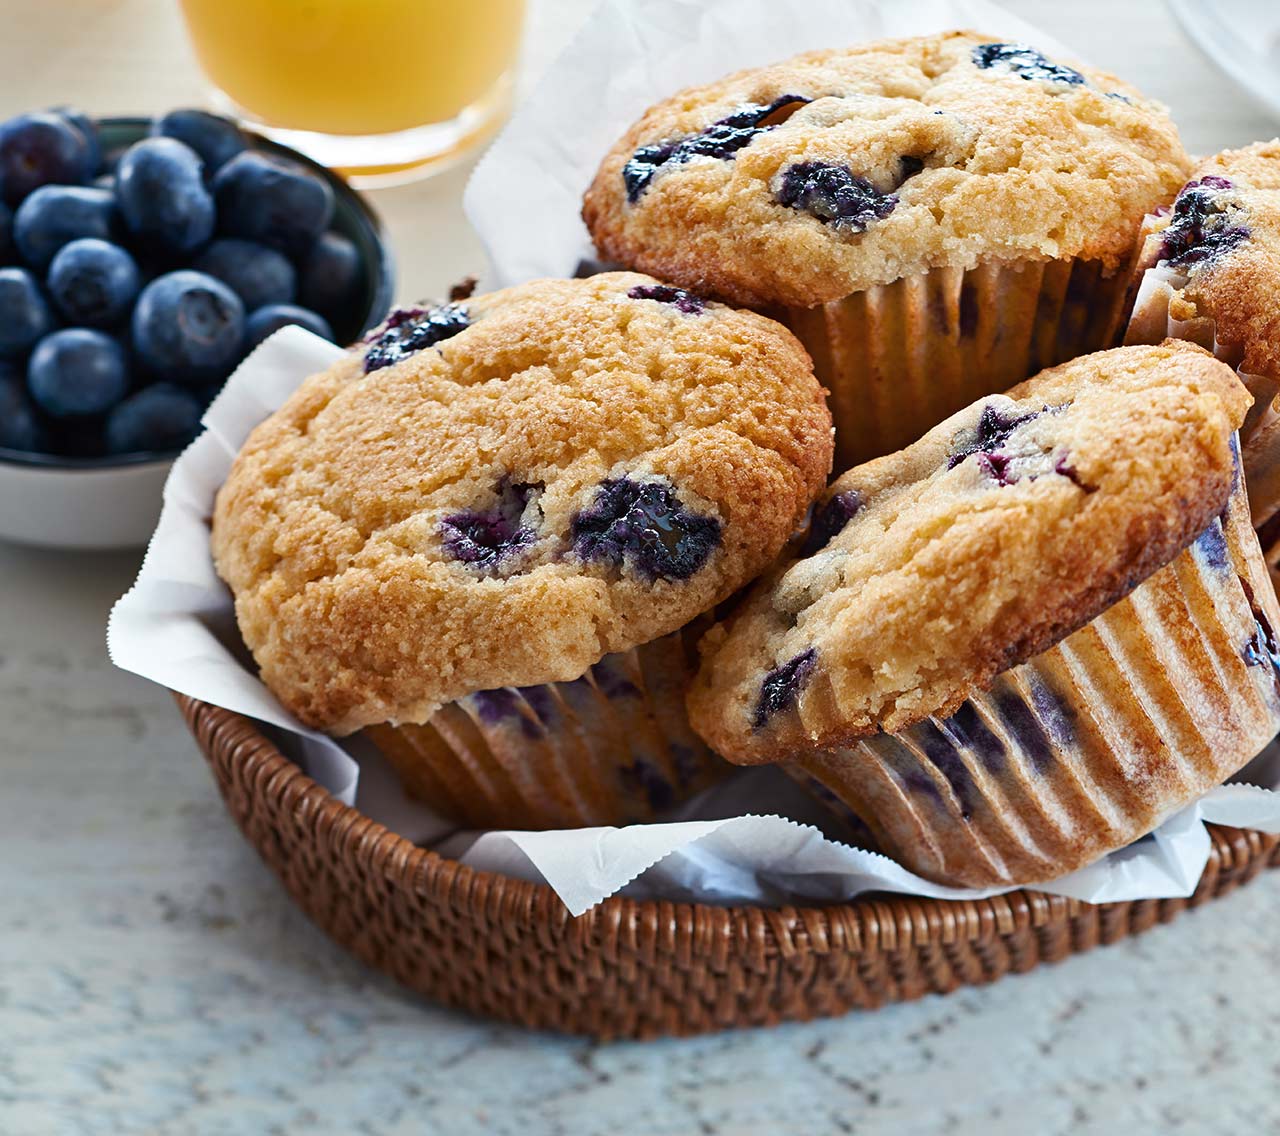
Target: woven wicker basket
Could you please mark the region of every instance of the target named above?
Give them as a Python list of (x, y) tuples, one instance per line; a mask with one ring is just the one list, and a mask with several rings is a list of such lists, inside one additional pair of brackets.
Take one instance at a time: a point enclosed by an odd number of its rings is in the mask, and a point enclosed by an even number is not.
[(827, 907), (722, 907), (610, 899), (575, 920), (549, 888), (469, 868), (413, 845), (335, 799), (285, 758), (251, 720), (179, 695), (178, 704), (209, 761), (226, 804), (241, 829), (304, 911), (333, 938), (368, 964), (437, 1001), (529, 1026), (607, 1038), (683, 1035), (839, 1014), (980, 984), (1141, 932), (1237, 887), (1280, 859), (1279, 836), (1212, 827), (1212, 852), (1203, 877), (1192, 897), (1097, 905), (1025, 891), (976, 902), (874, 897)]

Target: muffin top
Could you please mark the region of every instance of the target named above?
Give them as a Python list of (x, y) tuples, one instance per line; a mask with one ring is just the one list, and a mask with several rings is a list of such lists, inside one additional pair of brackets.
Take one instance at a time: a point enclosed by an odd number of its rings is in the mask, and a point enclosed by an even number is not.
[(1034, 49), (964, 31), (810, 53), (680, 93), (648, 110), (607, 155), (585, 197), (583, 216), (603, 256), (694, 289), (752, 305), (813, 306), (938, 266), (972, 268), (981, 258), (1034, 259), (1077, 257), (1103, 261), (1110, 269), (1128, 258), (1143, 215), (1170, 201), (1191, 167), (1165, 109), (1108, 74), (1053, 62)]
[(1178, 320), (1212, 318), (1218, 347), (1233, 358), (1240, 357), (1242, 371), (1280, 380), (1280, 138), (1236, 150), (1222, 152), (1204, 161), (1177, 197), (1171, 209), (1154, 221), (1142, 257), (1143, 266), (1158, 263), (1172, 270), (1177, 282), (1169, 313)]
[(1232, 370), (1195, 345), (1169, 340), (1160, 346), (1120, 348), (1075, 359), (958, 412), (907, 449), (853, 469), (836, 480), (817, 506), (803, 544), (758, 584), (727, 625), (714, 627), (703, 642), (704, 661), (689, 700), (693, 725), (720, 754), (740, 764), (782, 760), (815, 746), (839, 745), (877, 731), (895, 732), (929, 715), (946, 716), (999, 673), (1051, 647), (1121, 598), (1191, 543), (1226, 506), (1236, 469), (1232, 435), (1252, 400)]
[(787, 330), (764, 317), (711, 303), (639, 275), (612, 273), (575, 281), (539, 281), (442, 307), (401, 311), (323, 374), (313, 376), (249, 437), (216, 501), (211, 540), (218, 572), (233, 590), (239, 626), (271, 690), (302, 722), (340, 734), (377, 722), (423, 722), (444, 702), (480, 690), (576, 679), (602, 657), (676, 630), (757, 575), (781, 550), (830, 472), (831, 420), (805, 352)]

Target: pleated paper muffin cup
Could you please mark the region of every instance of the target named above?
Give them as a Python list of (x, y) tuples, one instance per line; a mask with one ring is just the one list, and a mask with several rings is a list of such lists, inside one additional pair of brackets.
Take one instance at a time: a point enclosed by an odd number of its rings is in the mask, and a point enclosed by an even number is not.
[(700, 621), (689, 628), (625, 652), (608, 655), (576, 681), (477, 692), (447, 705), (423, 725), (378, 725), (365, 731), (393, 766), (410, 795), (471, 829), (549, 830), (646, 822), (727, 775), (733, 769), (703, 744), (689, 726), (683, 698), (690, 679), (690, 651), (705, 625)]
[(1000, 675), (990, 689), (973, 696), (948, 718), (928, 718), (895, 735), (874, 735), (845, 748), (807, 755), (788, 771), (819, 783), (871, 829), (881, 850), (922, 876), (947, 884), (981, 887), (1040, 883), (1062, 876), (1138, 839), (1248, 763), (1280, 730), (1280, 613), (1239, 488), (1225, 514), (1171, 563), (1059, 645)]
[(840, 471), (911, 444), (944, 418), (986, 395), (1003, 391), (1050, 365), (1112, 345), (1121, 324), (1129, 274), (1122, 269), (1108, 273), (1101, 262), (1066, 258), (1046, 261), (988, 261), (971, 270), (938, 268), (811, 308), (779, 308), (770, 313), (789, 326), (811, 354), (817, 376), (827, 389), (836, 432), (835, 470)]
[(1156, 344), (1169, 337), (1193, 342), (1212, 352), (1217, 358), (1235, 369), (1255, 400), (1240, 430), (1244, 473), (1253, 525), (1257, 531), (1274, 587), (1280, 592), (1280, 410), (1280, 381), (1240, 369), (1244, 348), (1238, 344), (1224, 344), (1217, 338), (1215, 321), (1209, 317), (1178, 319), (1171, 310), (1177, 294), (1188, 282), (1187, 274), (1158, 262), (1161, 218), (1149, 216), (1144, 226), (1144, 237), (1136, 271), (1137, 288), (1124, 337), (1125, 344)]

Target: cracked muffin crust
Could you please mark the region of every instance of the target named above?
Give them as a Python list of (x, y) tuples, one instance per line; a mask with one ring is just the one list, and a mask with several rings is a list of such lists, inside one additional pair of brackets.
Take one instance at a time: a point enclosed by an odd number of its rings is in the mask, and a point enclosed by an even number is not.
[(1109, 271), (1127, 262), (1141, 217), (1172, 199), (1191, 165), (1164, 108), (1108, 74), (1056, 63), (1027, 46), (995, 42), (974, 32), (955, 32), (810, 53), (679, 93), (647, 111), (606, 156), (584, 200), (584, 219), (603, 256), (687, 287), (746, 304), (810, 307), (934, 268), (972, 268), (984, 259), (1080, 259), (1100, 262)]
[(1004, 395), (990, 396), (942, 423), (909, 448), (854, 469), (836, 480), (816, 507), (805, 541), (758, 585), (730, 620), (703, 639), (703, 662), (689, 700), (691, 722), (713, 748), (736, 763), (770, 762), (877, 733), (895, 733), (929, 716), (945, 716), (1001, 673), (1051, 647), (1110, 607), (1186, 548), (1225, 507), (1234, 481), (1233, 434), (1251, 401), (1235, 373), (1195, 345), (1171, 341), (1156, 347), (1127, 347), (1083, 357), (1044, 372)]
[(403, 310), (324, 374), (314, 376), (250, 435), (217, 499), (211, 535), (216, 567), (235, 595), (237, 620), (268, 686), (302, 722), (340, 734), (381, 722), (424, 722), (443, 704), (478, 690), (575, 680), (605, 656), (672, 633), (752, 579), (776, 556), (826, 479), (831, 459), (831, 420), (804, 350), (783, 327), (760, 316), (709, 303), (636, 274), (609, 273), (578, 281), (539, 281), (440, 308)]

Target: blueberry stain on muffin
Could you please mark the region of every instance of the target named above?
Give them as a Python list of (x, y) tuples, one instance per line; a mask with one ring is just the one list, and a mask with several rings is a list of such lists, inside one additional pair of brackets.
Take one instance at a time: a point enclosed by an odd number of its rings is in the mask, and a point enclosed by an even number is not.
[(536, 540), (538, 535), (534, 528), (523, 523), (531, 502), (543, 487), (538, 484), (516, 484), (504, 482), (500, 485), (497, 503), (492, 508), (481, 511), (473, 510), (452, 514), (442, 519), (439, 526), (443, 545), (452, 557), (479, 571), (492, 570)]
[(915, 733), (927, 759), (948, 783), (959, 805), (962, 819), (969, 820), (973, 814), (980, 796), (972, 774), (964, 762), (953, 740), (948, 738), (934, 721), (926, 720), (920, 724)]
[(684, 314), (691, 315), (701, 314), (705, 309), (706, 303), (703, 298), (683, 289), (663, 284), (633, 286), (626, 295), (632, 299), (654, 301), (671, 305)]
[(1187, 183), (1179, 193), (1173, 204), (1170, 223), (1164, 231), (1161, 258), (1176, 267), (1187, 267), (1216, 258), (1246, 240), (1250, 235), (1247, 227), (1238, 223), (1227, 192), (1235, 188), (1229, 179), (1213, 174)]
[(635, 204), (657, 174), (698, 157), (732, 160), (738, 151), (746, 147), (757, 135), (778, 125), (785, 119), (786, 114), (809, 102), (808, 98), (791, 94), (781, 96), (768, 104), (749, 104), (712, 123), (697, 134), (685, 138), (671, 139), (638, 148), (623, 168), (622, 174), (628, 201)]
[(674, 786), (652, 762), (637, 756), (631, 765), (620, 770), (620, 775), (628, 791), (633, 794), (638, 791), (645, 796), (653, 813), (660, 813), (673, 806), (677, 799)]
[(817, 661), (817, 648), (810, 648), (768, 672), (762, 682), (752, 721), (753, 727), (758, 730), (762, 728), (778, 713), (795, 705), (801, 691), (811, 676)]
[(839, 231), (851, 233), (864, 232), (874, 222), (888, 217), (898, 203), (896, 194), (882, 192), (867, 179), (855, 174), (848, 166), (814, 161), (794, 163), (783, 171), (775, 196), (781, 205), (810, 214)]
[(966, 701), (948, 718), (943, 721), (944, 726), (961, 745), (975, 754), (990, 773), (997, 774), (1003, 770), (1007, 756), (1006, 746), (987, 724), (971, 701)]
[(471, 321), (466, 309), (453, 303), (429, 308), (398, 309), (387, 320), (382, 329), (370, 343), (365, 354), (364, 369), (367, 373), (395, 364), (418, 352), (454, 336), (469, 326)]
[(639, 481), (626, 477), (604, 480), (590, 506), (572, 520), (573, 549), (583, 560), (604, 562), (620, 568), (626, 565), (647, 581), (688, 579), (701, 569), (721, 541), (721, 524), (716, 518), (685, 509), (670, 485), (660, 481)]
[(863, 505), (862, 495), (856, 490), (848, 490), (834, 495), (814, 511), (813, 517), (802, 548), (802, 555), (809, 556), (826, 547), (861, 509)]
[(1086, 82), (1084, 75), (1071, 67), (1055, 63), (1039, 51), (1025, 44), (1013, 43), (989, 43), (976, 46), (971, 53), (974, 65), (985, 70), (994, 68), (1008, 71), (1026, 80), (1035, 80), (1072, 85), (1080, 85)]

